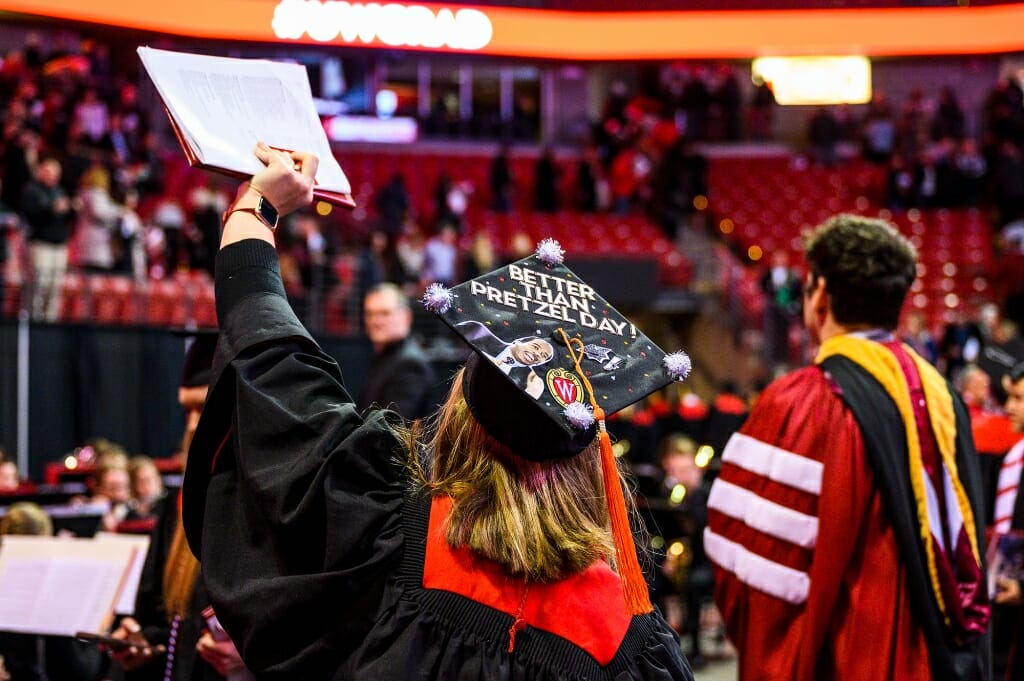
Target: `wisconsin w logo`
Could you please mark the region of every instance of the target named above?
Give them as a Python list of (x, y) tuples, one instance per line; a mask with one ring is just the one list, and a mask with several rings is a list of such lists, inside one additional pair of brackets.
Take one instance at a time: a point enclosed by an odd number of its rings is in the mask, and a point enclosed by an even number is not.
[(546, 377), (546, 382), (549, 392), (560, 405), (564, 407), (574, 402), (583, 402), (583, 388), (581, 380), (574, 374), (562, 368), (548, 370)]

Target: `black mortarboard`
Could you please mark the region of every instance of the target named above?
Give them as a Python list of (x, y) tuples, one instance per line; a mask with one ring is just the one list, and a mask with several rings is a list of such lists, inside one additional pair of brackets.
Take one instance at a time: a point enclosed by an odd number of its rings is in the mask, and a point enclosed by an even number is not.
[(436, 284), (428, 288), (423, 301), (475, 351), (467, 363), (462, 387), (470, 411), (490, 435), (525, 459), (540, 460), (568, 457), (582, 450), (594, 439), (597, 428), (586, 384), (590, 384), (597, 408), (609, 415), (689, 373), (690, 361), (683, 352), (668, 355), (562, 263), (562, 249), (551, 239), (541, 242), (535, 254), (448, 290)]

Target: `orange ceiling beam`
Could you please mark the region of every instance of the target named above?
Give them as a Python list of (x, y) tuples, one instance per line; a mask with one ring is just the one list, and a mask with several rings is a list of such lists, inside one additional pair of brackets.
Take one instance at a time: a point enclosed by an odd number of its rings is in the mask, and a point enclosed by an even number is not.
[[(1002, 53), (1024, 51), (1024, 3), (994, 6), (861, 9), (617, 12), (568, 12), (500, 7), (474, 7), (489, 17), (494, 33), (488, 45), (471, 53), (560, 60), (628, 60), (860, 54), (870, 56), (956, 55)], [(176, 0), (172, 2), (147, 2), (119, 0), (0, 0), (0, 9), (32, 15), (124, 27), (197, 38), (397, 49), (378, 41), (345, 43), (339, 38), (329, 42), (318, 42), (305, 35), (299, 40), (279, 40), (271, 28), (278, 0)], [(435, 12), (445, 6), (432, 3), (421, 4)], [(431, 49), (435, 51), (460, 52), (452, 49)], [(446, 6), (455, 11), (464, 6)]]

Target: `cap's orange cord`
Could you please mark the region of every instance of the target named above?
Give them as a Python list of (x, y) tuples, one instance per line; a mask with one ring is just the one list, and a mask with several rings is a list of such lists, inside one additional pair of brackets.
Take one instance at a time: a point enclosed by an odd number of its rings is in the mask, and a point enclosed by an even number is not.
[(580, 363), (584, 355), (583, 342), (578, 338), (569, 338), (562, 328), (559, 332), (572, 358), (577, 374), (583, 383), (597, 423), (606, 498), (617, 556), (617, 568), (622, 582), (626, 607), (631, 614), (644, 614), (653, 611), (646, 583), (638, 561), (615, 457), (606, 427), (604, 410), (597, 403), (591, 383), (580, 367)]

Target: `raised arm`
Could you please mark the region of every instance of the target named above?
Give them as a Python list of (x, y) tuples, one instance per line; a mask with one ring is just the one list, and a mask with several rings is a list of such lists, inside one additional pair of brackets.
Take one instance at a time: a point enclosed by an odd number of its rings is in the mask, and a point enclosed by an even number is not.
[(217, 615), (243, 656), (247, 667), (262, 678), (330, 678), (321, 671), (336, 663), (337, 645), (326, 633), (325, 622), (358, 640), (368, 629), (371, 615), (364, 598), (376, 591), (400, 553), (401, 466), (395, 463), (404, 449), (383, 414), (362, 421), (345, 389), (337, 363), (319, 347), (291, 310), (284, 293), (271, 229), (251, 210), (263, 196), (283, 215), (310, 203), (317, 158), (301, 153), (283, 154), (260, 147), (256, 152), (268, 167), (243, 186), (227, 214), (216, 269), (216, 291), (220, 336), (210, 394), (188, 456), (183, 516), (191, 547), (200, 555), (204, 579)]

